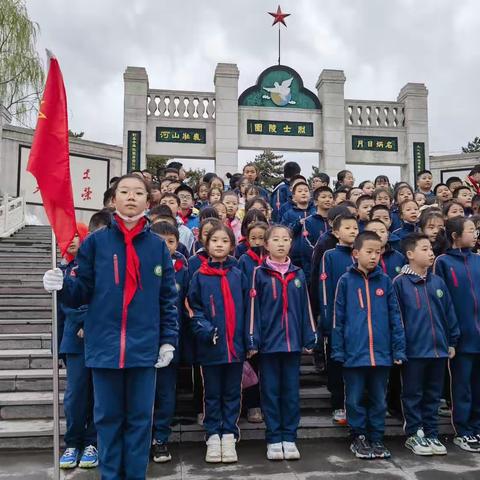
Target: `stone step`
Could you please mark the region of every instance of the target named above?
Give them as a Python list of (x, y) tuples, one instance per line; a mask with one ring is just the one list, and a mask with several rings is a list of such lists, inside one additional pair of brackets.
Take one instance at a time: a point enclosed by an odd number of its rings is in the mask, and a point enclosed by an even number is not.
[(27, 309), (34, 308), (41, 308), (39, 307), (51, 308), (52, 300), (50, 294), (46, 294), (49, 296), (27, 295), (23, 295), (22, 297), (14, 296), (10, 296), (0, 295), (0, 307), (9, 308), (13, 308), (18, 309), (18, 307)]
[(44, 267), (32, 266), (19, 266), (17, 265), (7, 270), (2, 267), (0, 275), (8, 275), (31, 276), (35, 276), (39, 275), (43, 276), (46, 270)]
[(28, 264), (37, 266), (40, 264), (47, 264), (51, 263), (50, 257), (46, 256), (39, 257), (39, 256), (35, 254), (32, 256), (17, 256), (10, 254), (3, 254), (3, 256), (0, 255), (0, 266), (4, 269), (6, 264), (15, 266), (16, 265)]
[(52, 296), (43, 288), (42, 283), (38, 282), (36, 286), (26, 286), (22, 285), (16, 286), (0, 286), (0, 298), (15, 296), (21, 296), (24, 298), (37, 298), (41, 296), (49, 298)]
[(49, 349), (12, 349), (0, 351), (0, 370), (21, 369), (52, 369), (52, 356)]
[(18, 306), (14, 307), (8, 306), (0, 306), (0, 324), (3, 320), (22, 319), (47, 319), (51, 321), (52, 316), (51, 313), (51, 304), (50, 306), (30, 307), (26, 307)]
[(0, 334), (23, 334), (46, 333), (51, 333), (51, 320), (43, 319), (27, 319), (25, 320), (21, 319), (1, 320), (0, 318)]
[[(0, 370), (0, 392), (22, 392), (45, 391), (53, 391), (52, 373), (52, 369), (18, 369)], [(66, 372), (63, 368), (59, 370), (60, 390), (65, 390), (65, 382)]]
[[(52, 448), (53, 421), (48, 419), (5, 420), (0, 422), (0, 449), (41, 449)], [(333, 426), (329, 414), (302, 416), (298, 432), (298, 437), (304, 439), (348, 437), (349, 433), (348, 427)], [(183, 418), (176, 422), (172, 428), (171, 442), (205, 442), (205, 433), (203, 427), (196, 424), (193, 418)], [(242, 440), (264, 439), (264, 424), (250, 424), (244, 419), (240, 419), (239, 424)], [(402, 421), (394, 418), (386, 418), (386, 437), (404, 436)], [(439, 431), (441, 435), (453, 433), (449, 419), (442, 418), (439, 422)], [(62, 418), (60, 425), (61, 435), (65, 430), (65, 422)]]
[[(4, 392), (0, 394), (0, 420), (27, 419), (53, 419), (53, 392)], [(59, 396), (59, 401), (63, 406), (63, 399), (64, 395), (62, 391)], [(64, 417), (64, 410), (61, 406), (59, 410), (61, 416)]]
[(51, 343), (51, 335), (47, 333), (35, 333), (0, 333), (0, 351), (10, 349), (18, 350), (23, 349), (50, 349)]

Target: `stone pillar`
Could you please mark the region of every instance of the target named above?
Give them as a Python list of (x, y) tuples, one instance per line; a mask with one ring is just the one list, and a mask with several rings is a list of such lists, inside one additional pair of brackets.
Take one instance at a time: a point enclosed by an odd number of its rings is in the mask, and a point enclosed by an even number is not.
[(319, 157), (319, 162), (320, 170), (328, 174), (331, 178), (336, 178), (337, 172), (345, 168), (346, 149), (345, 148), (345, 119), (344, 84), (346, 79), (343, 70), (323, 70), (320, 75), (316, 85), (318, 93), (318, 97), (322, 105), (322, 128), (323, 150)]
[(424, 143), (425, 169), (429, 168), (428, 120), (428, 90), (424, 84), (416, 83), (407, 83), (400, 91), (397, 101), (404, 104), (406, 139), (405, 146), (406, 150), (404, 154), (408, 163), (402, 167), (402, 180), (407, 181), (413, 186), (415, 183), (415, 173), (414, 142)]
[(124, 80), (124, 119), (123, 142), (122, 167), (122, 174), (126, 174), (127, 168), (128, 142), (128, 131), (140, 131), (140, 169), (146, 168), (147, 120), (147, 97), (149, 85), (147, 73), (144, 67), (136, 67), (128, 66), (123, 76)]
[(238, 85), (239, 71), (236, 64), (219, 63), (216, 68), (214, 77), (215, 91), (215, 122), (216, 126), (215, 131), (215, 170), (217, 174), (223, 178), (227, 172), (234, 173), (238, 170)]
[(6, 108), (0, 103), (0, 172), (4, 172), (0, 177), (0, 195), (7, 193), (8, 189), (7, 180), (8, 175), (5, 173), (7, 170), (7, 166), (5, 165), (6, 159), (6, 153), (4, 148), (3, 133), (3, 126), (9, 124), (10, 124), (12, 118), (10, 114)]

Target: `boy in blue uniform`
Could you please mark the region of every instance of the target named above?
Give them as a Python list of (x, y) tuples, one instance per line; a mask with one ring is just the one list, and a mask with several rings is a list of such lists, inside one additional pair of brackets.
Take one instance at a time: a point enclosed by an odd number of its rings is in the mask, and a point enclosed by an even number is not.
[[(185, 360), (185, 353), (191, 354), (191, 345), (189, 341), (190, 337), (187, 331), (185, 304), (185, 299), (188, 291), (189, 279), (187, 262), (183, 255), (176, 250), (179, 242), (179, 233), (177, 228), (165, 222), (160, 222), (152, 225), (152, 231), (161, 236), (167, 245), (172, 261), (175, 272), (175, 283), (178, 294), (177, 301), (177, 307), (179, 323), (179, 348), (175, 350), (172, 362), (166, 367), (157, 369), (156, 390), (153, 423), (153, 442), (150, 455), (155, 463), (164, 463), (171, 460), (171, 455), (168, 448), (168, 441), (171, 431), (171, 426), (175, 411), (176, 391), (176, 386), (179, 361)], [(186, 363), (192, 363), (192, 358), (188, 358)], [(190, 347), (185, 350), (185, 346)]]
[(319, 292), (320, 318), (319, 326), (326, 343), (327, 377), (327, 386), (331, 394), (332, 418), (333, 423), (346, 426), (346, 419), (344, 403), (344, 390), (342, 370), (342, 366), (331, 358), (331, 336), (333, 320), (335, 292), (339, 279), (355, 261), (352, 255), (352, 247), (358, 232), (356, 217), (350, 214), (336, 216), (332, 225), (333, 234), (337, 237), (338, 243), (335, 248), (327, 251), (322, 258)]
[(333, 204), (333, 191), (327, 186), (323, 186), (316, 189), (313, 194), (314, 203), (316, 206), (316, 212), (305, 219), (305, 229), (307, 233), (307, 238), (313, 249), (319, 237), (330, 229), (330, 226), (328, 220), (328, 213)]
[(418, 455), (443, 455), (448, 452), (438, 438), (438, 410), (443, 389), (444, 377), (448, 358), (453, 358), (455, 354), (455, 347), (460, 333), (456, 316), (448, 289), (442, 279), (428, 271), (434, 262), (434, 254), (428, 237), (419, 233), (413, 233), (404, 239), (403, 244), (409, 263), (402, 268), (402, 273), (396, 277), (393, 283), (401, 311), (405, 329), (407, 362), (402, 368), (402, 403), (405, 420), (405, 431), (408, 437), (405, 446)]
[(358, 215), (358, 224), (360, 233), (364, 231), (366, 223), (370, 220), (370, 212), (374, 205), (374, 199), (369, 195), (361, 195), (357, 200), (355, 205), (357, 209)]
[(287, 202), (288, 199), (291, 198), (290, 185), (290, 179), (296, 175), (300, 174), (301, 170), (300, 166), (295, 162), (286, 162), (283, 167), (284, 173), (284, 180), (277, 185), (274, 189), (272, 193), (270, 198), (270, 202), (272, 209), (272, 222), (279, 222), (281, 219), (279, 212), (282, 205)]
[[(398, 304), (391, 281), (382, 271), (378, 264), (381, 253), (381, 239), (373, 232), (364, 232), (355, 239), (353, 252), (356, 262), (339, 280), (335, 300), (334, 322), (332, 336), (332, 358), (343, 365), (347, 419), (352, 432), (353, 439), (350, 448), (357, 458), (367, 459), (376, 458), (390, 458), (390, 453), (383, 443), (386, 409), (386, 391), (390, 367), (392, 363), (401, 364), (405, 359), (405, 338)], [(368, 399), (368, 406), (364, 405), (365, 395)]]
[(283, 217), (281, 223), (291, 229), (293, 234), (293, 241), (290, 256), (293, 264), (303, 269), (308, 279), (310, 272), (311, 255), (314, 247), (307, 241), (308, 233), (305, 227), (305, 223), (308, 216), (312, 215), (315, 211), (313, 206), (310, 202), (310, 192), (308, 184), (302, 181), (295, 184), (292, 190), (292, 198), (295, 206), (286, 212)]
[(370, 220), (379, 220), (383, 222), (389, 232), (388, 243), (391, 248), (395, 250), (400, 251), (400, 244), (401, 240), (397, 235), (390, 231), (391, 230), (392, 220), (389, 208), (385, 205), (377, 204), (370, 211)]
[(382, 244), (382, 250), (379, 264), (385, 274), (392, 280), (400, 273), (401, 269), (406, 263), (406, 259), (404, 255), (391, 247), (388, 241), (389, 236), (388, 227), (380, 220), (372, 220), (365, 223), (364, 231), (372, 231), (380, 237)]

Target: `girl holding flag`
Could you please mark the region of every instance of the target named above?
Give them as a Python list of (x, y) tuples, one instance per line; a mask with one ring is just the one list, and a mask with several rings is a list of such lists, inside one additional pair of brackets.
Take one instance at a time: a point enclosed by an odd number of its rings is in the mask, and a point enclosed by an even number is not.
[(149, 206), (149, 186), (141, 177), (129, 174), (121, 177), (115, 185), (113, 202), (116, 210), (110, 225), (93, 233), (86, 238), (77, 255), (77, 276), (64, 278), (60, 269), (50, 270), (44, 275), (44, 286), (49, 291), (58, 290), (60, 302), (75, 308), (88, 303), (88, 310), (84, 325), (86, 366), (92, 368), (94, 391), (94, 419), (97, 430), (101, 475), (104, 480), (145, 478), (149, 458), (156, 373), (155, 369), (167, 366), (172, 360), (178, 337), (178, 322), (174, 270), (166, 244), (160, 237), (152, 232), (144, 213)]

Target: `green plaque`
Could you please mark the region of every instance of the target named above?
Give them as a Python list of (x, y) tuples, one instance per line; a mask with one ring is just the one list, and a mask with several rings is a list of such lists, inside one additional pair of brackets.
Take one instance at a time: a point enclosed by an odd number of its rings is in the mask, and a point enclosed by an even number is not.
[(141, 141), (141, 131), (137, 131), (129, 130), (127, 134), (127, 173), (131, 172), (131, 171), (140, 169), (140, 163)]
[(425, 170), (425, 142), (413, 142), (413, 153), (414, 167), (415, 185), (416, 183), (416, 179), (417, 175), (420, 171)]
[(175, 143), (196, 144), (206, 144), (206, 129), (183, 128), (165, 127), (156, 127), (156, 141), (159, 142)]
[(299, 122), (277, 121), (255, 120), (247, 119), (247, 134), (260, 135), (289, 136), (313, 137), (313, 122)]
[(398, 152), (398, 137), (392, 137), (367, 136), (352, 135), (352, 150), (380, 151), (391, 152)]
[(241, 94), (238, 102), (240, 106), (291, 108), (307, 109), (312, 110), (321, 109), (321, 105), (317, 96), (312, 92), (303, 86), (303, 81), (300, 76), (296, 71), (289, 67), (281, 65), (277, 65), (268, 68), (261, 73), (255, 85), (250, 87)]

